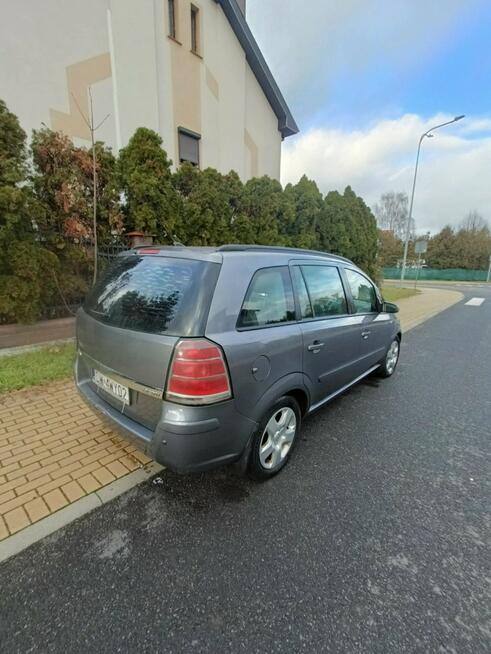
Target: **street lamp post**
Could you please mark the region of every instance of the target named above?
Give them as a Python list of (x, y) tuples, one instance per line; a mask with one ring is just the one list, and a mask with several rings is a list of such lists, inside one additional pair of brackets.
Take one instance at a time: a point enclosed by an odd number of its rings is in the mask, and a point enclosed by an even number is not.
[(464, 118), (464, 115), (459, 115), (451, 120), (435, 126), (423, 133), (419, 140), (416, 159), (413, 182), (410, 205), (405, 238), (404, 252), (401, 273), (401, 281), (403, 281), (405, 277), (407, 259), (408, 247), (410, 236), (412, 218), (412, 214), (415, 190), (417, 175), (420, 153), (422, 143), (425, 137), (429, 138), (433, 137), (432, 132), (440, 128), (458, 121)]

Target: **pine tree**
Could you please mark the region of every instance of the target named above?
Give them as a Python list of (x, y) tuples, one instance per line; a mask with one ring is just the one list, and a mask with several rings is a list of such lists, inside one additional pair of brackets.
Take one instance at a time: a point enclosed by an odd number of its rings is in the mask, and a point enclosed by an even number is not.
[(338, 191), (331, 191), (326, 196), (321, 211), (318, 222), (319, 244), (321, 250), (346, 256), (350, 249), (349, 224), (349, 215), (347, 215), (345, 208), (345, 202), (343, 197)]
[(118, 169), (120, 186), (124, 199), (123, 209), (127, 231), (138, 230), (155, 237), (158, 242), (173, 243), (176, 227), (176, 216), (178, 205), (177, 195), (172, 184), (171, 162), (162, 146), (162, 138), (151, 129), (141, 127), (137, 129), (126, 146), (119, 152)]
[(448, 224), (436, 235), (429, 240), (428, 247), (428, 251), (426, 257), (428, 264), (431, 268), (435, 268), (442, 269), (459, 267), (459, 263), (455, 254), (455, 234), (453, 228)]
[(318, 222), (323, 206), (323, 197), (319, 190), (315, 181), (309, 179), (304, 174), (296, 185), (288, 184), (285, 189), (284, 194), (294, 206), (294, 220), (287, 227), (287, 235), (291, 246), (310, 249), (319, 249)]
[(17, 118), (14, 114), (9, 111), (4, 101), (0, 99), (0, 184), (3, 186), (7, 185), (12, 186), (24, 180), (26, 175), (26, 135), (21, 127)]
[(268, 177), (264, 176), (260, 178), (253, 178), (247, 181), (244, 187), (239, 208), (239, 215), (233, 226), (233, 237), (236, 242), (269, 245), (285, 245), (289, 242), (286, 233), (288, 226), (294, 219), (294, 206), (285, 195), (279, 182)]
[(28, 322), (36, 319), (52, 288), (53, 284), (51, 269), (56, 266), (57, 261), (39, 242), (35, 223), (42, 218), (43, 212), (41, 207), (26, 184), (27, 167), (26, 136), (17, 119), (7, 108), (4, 102), (0, 100), (0, 319)]
[(179, 195), (178, 219), (176, 229), (178, 239), (186, 245), (220, 245), (231, 241), (234, 222), (237, 216), (243, 186), (237, 174), (232, 172), (227, 175), (223, 175), (211, 167), (201, 171), (186, 162), (174, 175), (173, 180), (174, 187)]
[(370, 275), (377, 279), (379, 273), (376, 263), (378, 238), (376, 220), (370, 209), (365, 203), (362, 198), (356, 195), (349, 185), (345, 190), (344, 197), (348, 205), (351, 221), (351, 248), (350, 257), (356, 264)]
[(370, 210), (360, 197), (358, 197), (348, 185), (342, 195), (336, 191), (329, 192), (326, 197), (319, 218), (319, 241), (321, 249), (330, 252), (344, 256), (350, 259), (375, 278), (379, 277), (376, 263), (377, 251), (377, 231), (375, 218)]

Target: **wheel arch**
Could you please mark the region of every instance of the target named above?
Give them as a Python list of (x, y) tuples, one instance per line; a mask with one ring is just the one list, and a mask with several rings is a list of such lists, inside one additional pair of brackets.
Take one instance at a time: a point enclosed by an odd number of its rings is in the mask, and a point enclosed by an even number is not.
[(307, 413), (310, 405), (309, 398), (308, 394), (306, 390), (302, 388), (295, 388), (285, 393), (285, 395), (292, 397), (296, 400), (300, 408), (302, 419)]
[(310, 403), (310, 396), (308, 388), (306, 387), (304, 375), (300, 371), (288, 374), (281, 378), (276, 380), (263, 394), (254, 407), (254, 411), (253, 415), (247, 416), (258, 422), (259, 422), (266, 411), (282, 396), (293, 396), (299, 404), (302, 410), (302, 417), (304, 414), (304, 409), (308, 410)]

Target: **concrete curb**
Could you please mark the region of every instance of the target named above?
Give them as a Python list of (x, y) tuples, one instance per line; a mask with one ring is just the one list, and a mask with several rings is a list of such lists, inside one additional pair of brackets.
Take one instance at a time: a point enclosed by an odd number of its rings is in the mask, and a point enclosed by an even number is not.
[(99, 507), (111, 501), (132, 488), (145, 481), (150, 477), (164, 469), (157, 462), (151, 462), (143, 467), (130, 473), (93, 493), (83, 497), (53, 514), (35, 523), (0, 542), (0, 563), (25, 549), (33, 544)]
[[(471, 287), (475, 286), (482, 287), (487, 287), (491, 285), (491, 282), (481, 281), (458, 281), (436, 280), (418, 280), (417, 285), (417, 289), (425, 287), (438, 286), (458, 286)], [(414, 288), (414, 280), (405, 280), (403, 281), (399, 280), (385, 279), (383, 282), (384, 285), (393, 285), (408, 288)]]
[(63, 345), (75, 341), (75, 337), (70, 337), (68, 338), (42, 342), (37, 344), (30, 345), (18, 346), (7, 348), (0, 348), (0, 357), (5, 357), (14, 356), (20, 354), (37, 351), (54, 346), (59, 345)]

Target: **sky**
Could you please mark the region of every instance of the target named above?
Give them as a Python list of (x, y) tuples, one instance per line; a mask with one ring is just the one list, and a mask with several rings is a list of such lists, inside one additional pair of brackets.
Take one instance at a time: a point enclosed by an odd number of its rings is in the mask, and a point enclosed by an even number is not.
[(372, 207), (386, 191), (402, 191), (410, 195), (419, 136), (430, 127), (464, 113), (465, 119), (435, 132), (434, 137), (423, 141), (413, 212), (418, 232), (436, 232), (446, 224), (457, 225), (470, 210), (477, 210), (491, 223), (491, 0), (302, 0), (247, 0), (247, 20), (300, 128), (300, 134), (284, 140), (282, 154), (282, 183), (295, 182), (304, 174), (315, 180), (323, 193), (335, 189), (342, 191), (348, 183)]

